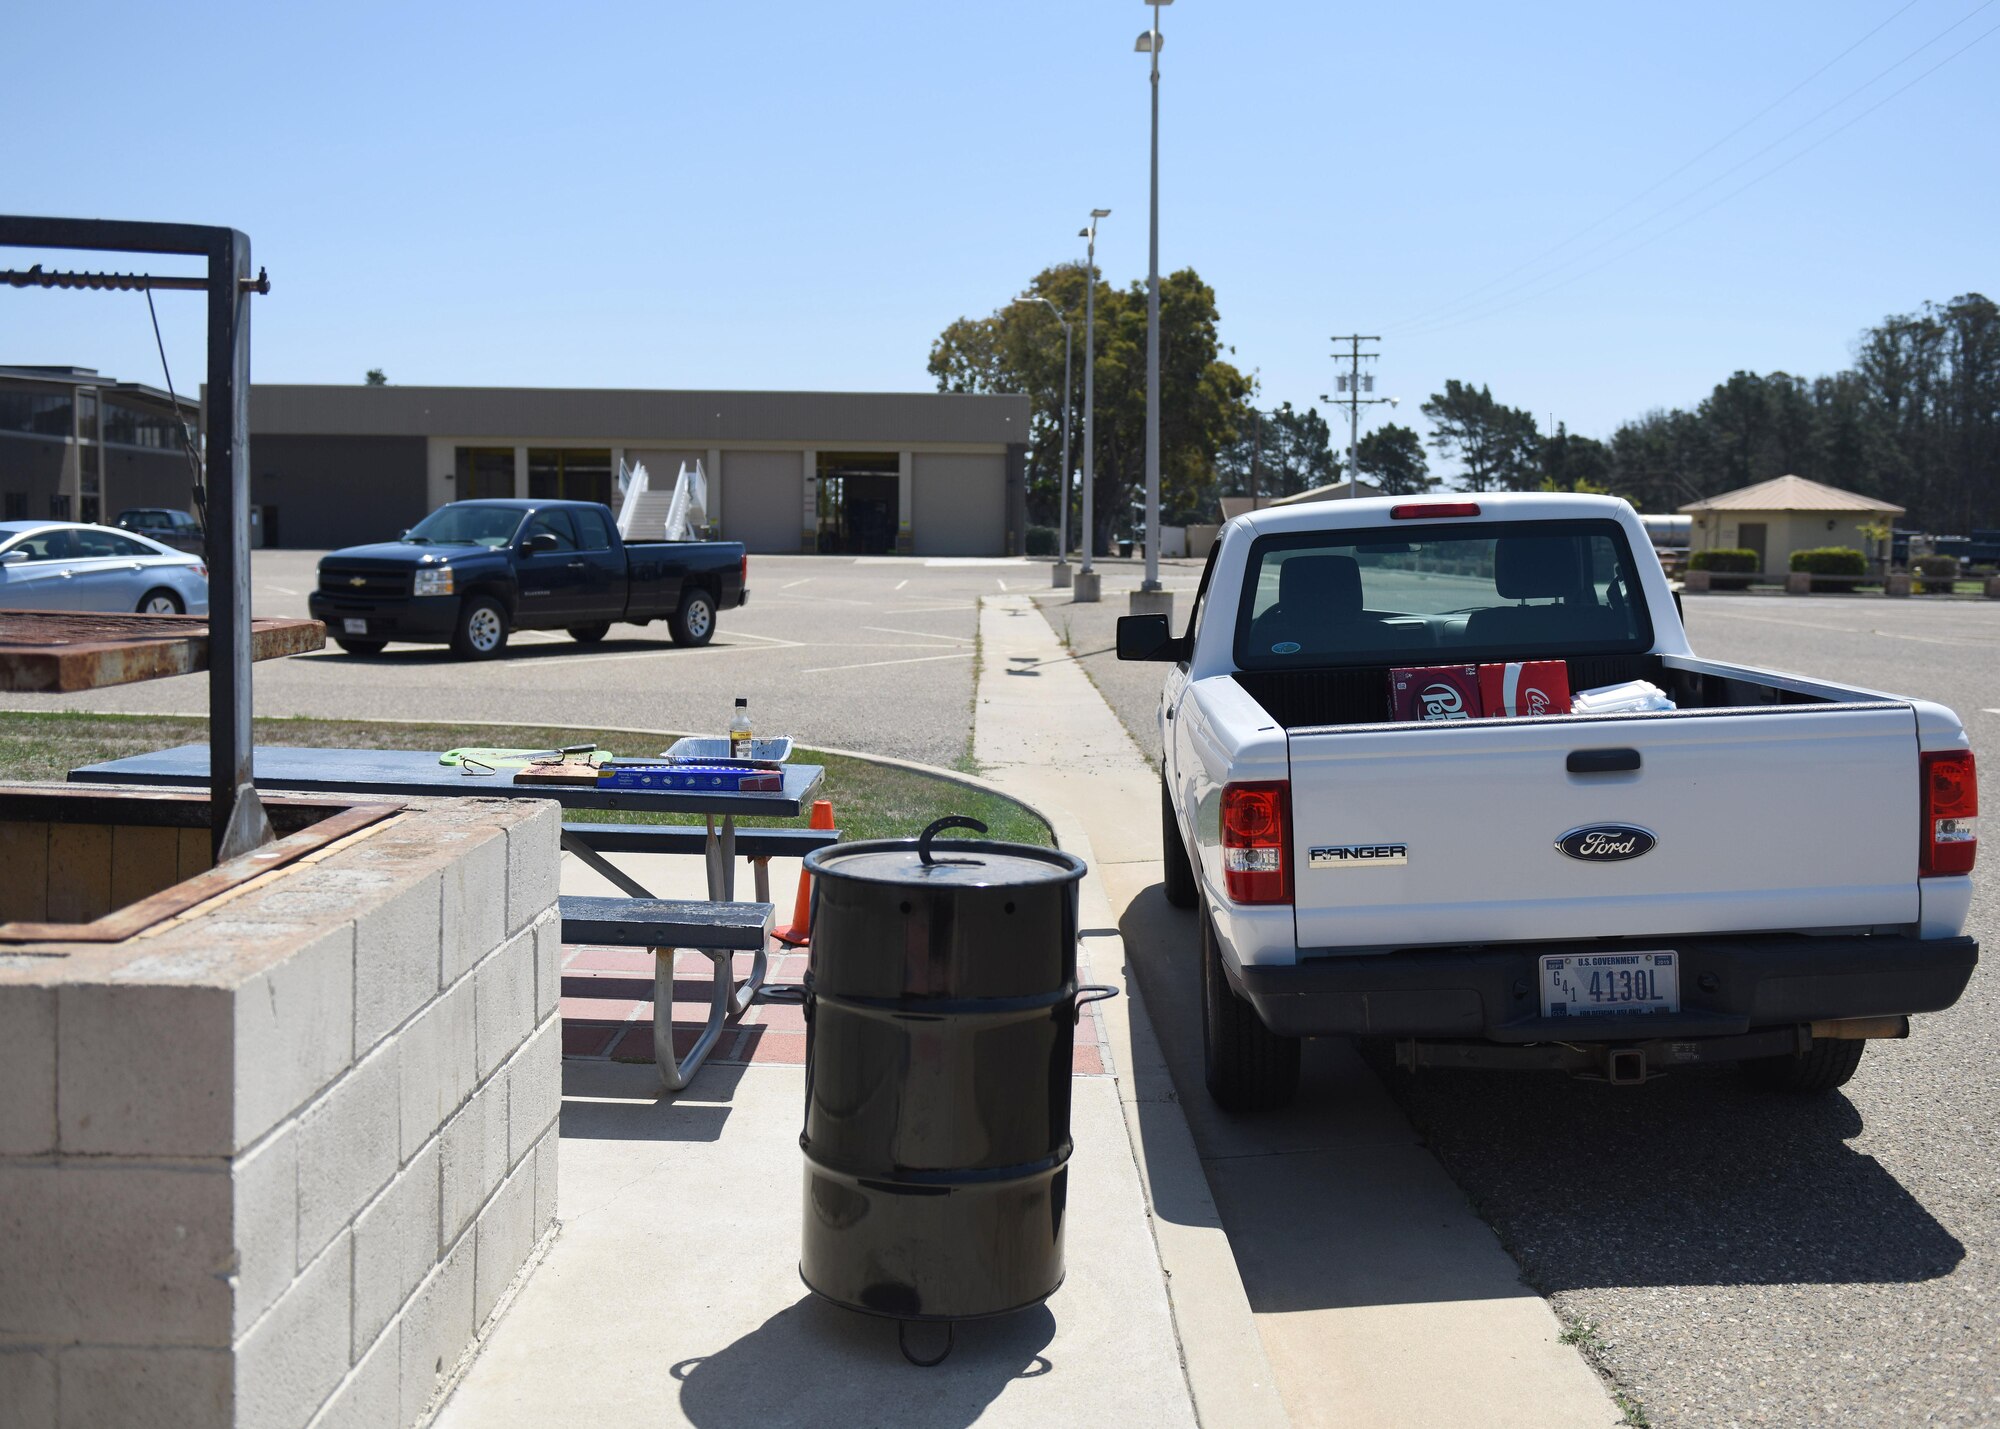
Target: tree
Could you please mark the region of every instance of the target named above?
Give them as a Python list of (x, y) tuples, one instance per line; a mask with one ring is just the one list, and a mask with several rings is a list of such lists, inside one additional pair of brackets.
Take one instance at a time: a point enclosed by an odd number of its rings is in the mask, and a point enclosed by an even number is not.
[(1448, 379), (1444, 391), (1431, 396), (1420, 409), (1435, 427), (1430, 442), (1441, 456), (1459, 461), (1463, 469), (1465, 489), (1477, 491), (1492, 489), (1533, 490), (1540, 484), (1536, 456), (1540, 436), (1531, 413), (1497, 403), (1486, 385), (1476, 389), (1455, 379)]
[(382, 368), (370, 368), (365, 375), (365, 385), (372, 387), (380, 387), (388, 385), (386, 376)]
[(1416, 495), (1425, 493), (1437, 485), (1437, 479), (1428, 474), (1428, 464), (1421, 441), (1413, 429), (1391, 423), (1369, 433), (1358, 441), (1355, 454), (1357, 470), (1362, 477), (1372, 482), (1386, 495)]
[[(1161, 290), (1161, 502), (1164, 522), (1184, 521), (1211, 510), (1218, 453), (1236, 437), (1236, 423), (1251, 387), (1248, 379), (1222, 356), (1214, 291), (1191, 269), (1165, 276)], [(982, 318), (962, 318), (950, 324), (932, 345), (928, 367), (943, 392), (1025, 392), (1033, 412), (1029, 457), (1030, 521), (1055, 525), (1061, 448), (1062, 346), (1060, 327), (1042, 304), (1014, 302)], [(1146, 294), (1143, 282), (1118, 290), (1099, 280), (1096, 295), (1096, 334), (1094, 550), (1105, 551), (1113, 534), (1128, 523), (1131, 502), (1144, 491)], [(1071, 320), (1077, 352), (1072, 377), (1077, 464), (1081, 466), (1085, 274), (1083, 265), (1065, 264), (1045, 270), (1030, 283), (1028, 293), (1049, 298)]]
[(1216, 466), (1218, 495), (1253, 495), (1253, 465), (1255, 494), (1264, 498), (1275, 498), (1334, 483), (1341, 478), (1342, 465), (1332, 450), (1332, 430), (1314, 407), (1301, 412), (1287, 402), (1267, 412), (1245, 404), (1235, 418), (1236, 437), (1218, 451)]
[(1565, 424), (1558, 422), (1556, 433), (1541, 440), (1538, 455), (1541, 477), (1539, 488), (1545, 491), (1564, 491), (1607, 495), (1613, 490), (1614, 458), (1612, 448), (1592, 438), (1570, 435)]

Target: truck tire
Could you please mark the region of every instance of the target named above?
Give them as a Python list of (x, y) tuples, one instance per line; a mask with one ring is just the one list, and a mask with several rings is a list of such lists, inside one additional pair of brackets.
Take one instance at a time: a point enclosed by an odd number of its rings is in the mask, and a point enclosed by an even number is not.
[(357, 656), (374, 656), (382, 653), (387, 642), (383, 641), (346, 637), (335, 637), (335, 643), (346, 653)]
[(610, 628), (610, 622), (604, 621), (569, 628), (567, 632), (575, 642), (583, 644), (594, 644), (604, 640)]
[(1296, 1093), (1300, 1069), (1300, 1041), (1296, 1038), (1278, 1036), (1267, 1028), (1250, 1002), (1237, 996), (1227, 981), (1211, 919), (1204, 914), (1201, 921), (1203, 1044), (1205, 1082), (1212, 1099), (1227, 1112), (1253, 1112), (1279, 1109), (1291, 1103)]
[(706, 645), (711, 639), (715, 629), (715, 598), (705, 590), (695, 589), (684, 594), (678, 609), (670, 621), (670, 633), (674, 644), (692, 647)]
[(1739, 1064), (1742, 1074), (1755, 1086), (1765, 1090), (1807, 1095), (1830, 1092), (1846, 1084), (1854, 1074), (1867, 1044), (1865, 1040), (1815, 1038), (1805, 1053), (1747, 1060)]
[(461, 607), (451, 642), (453, 653), (460, 659), (492, 659), (504, 652), (509, 632), (507, 615), (499, 601), (489, 596), (475, 596), (467, 599)]
[(1163, 891), (1167, 902), (1175, 908), (1190, 909), (1196, 905), (1196, 888), (1189, 856), (1175, 816), (1163, 770), (1161, 787), (1163, 879)]

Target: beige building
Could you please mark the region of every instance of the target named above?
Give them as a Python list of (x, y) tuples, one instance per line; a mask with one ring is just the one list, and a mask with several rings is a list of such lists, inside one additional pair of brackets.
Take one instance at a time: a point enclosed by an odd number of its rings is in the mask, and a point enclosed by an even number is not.
[(320, 549), (391, 538), (448, 500), (500, 497), (582, 499), (615, 506), (618, 464), (643, 462), (654, 484), (670, 487), (682, 462), (701, 462), (708, 480), (710, 519), (721, 538), (743, 541), (751, 552), (977, 556), (1021, 553), (1026, 529), (1025, 460), (1031, 416), (1026, 396), (925, 393), (838, 393), (288, 385), (258, 383), (250, 391), (252, 502), (261, 509), (267, 544)]
[(1886, 553), (1887, 543), (1862, 534), (1862, 525), (1891, 524), (1906, 508), (1792, 475), (1786, 475), (1679, 507), (1679, 511), (1692, 517), (1690, 551), (1745, 548), (1759, 553), (1761, 571), (1769, 578), (1780, 579), (1790, 570), (1790, 555), (1797, 550), (1848, 546), (1878, 560)]

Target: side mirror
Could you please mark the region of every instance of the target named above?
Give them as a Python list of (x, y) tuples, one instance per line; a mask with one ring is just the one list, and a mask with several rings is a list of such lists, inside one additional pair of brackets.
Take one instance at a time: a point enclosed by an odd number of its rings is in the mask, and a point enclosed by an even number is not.
[(1171, 634), (1167, 616), (1159, 614), (1140, 614), (1120, 617), (1117, 622), (1116, 643), (1117, 658), (1122, 661), (1174, 662), (1188, 657), (1188, 642)]
[(530, 555), (554, 551), (559, 547), (559, 540), (555, 534), (547, 532), (540, 532), (527, 536), (521, 543), (521, 549), (524, 554)]
[(24, 550), (15, 549), (0, 554), (0, 566), (11, 565), (28, 561), (31, 554)]

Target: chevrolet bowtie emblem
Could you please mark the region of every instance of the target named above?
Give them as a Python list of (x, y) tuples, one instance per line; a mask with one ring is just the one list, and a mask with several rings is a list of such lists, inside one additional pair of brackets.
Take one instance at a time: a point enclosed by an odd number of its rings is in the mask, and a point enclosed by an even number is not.
[(366, 583), (366, 578), (357, 574), (349, 579), (348, 584), (352, 587), (363, 587)]

